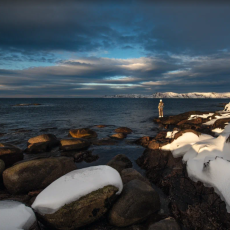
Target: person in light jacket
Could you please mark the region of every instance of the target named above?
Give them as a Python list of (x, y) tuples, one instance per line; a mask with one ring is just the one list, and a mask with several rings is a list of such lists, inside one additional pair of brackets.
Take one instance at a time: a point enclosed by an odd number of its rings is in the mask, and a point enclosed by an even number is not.
[(159, 117), (163, 117), (163, 112), (164, 102), (163, 104), (162, 100), (161, 98), (158, 106), (159, 113)]

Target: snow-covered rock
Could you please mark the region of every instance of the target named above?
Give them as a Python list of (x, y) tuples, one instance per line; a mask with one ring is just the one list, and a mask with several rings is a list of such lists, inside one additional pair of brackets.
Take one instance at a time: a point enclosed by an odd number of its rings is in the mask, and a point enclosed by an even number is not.
[(3, 230), (28, 230), (35, 224), (36, 220), (35, 214), (34, 213), (32, 209), (26, 206), (22, 203), (16, 201), (6, 200), (2, 200), (4, 201), (0, 201), (0, 229)]
[(213, 187), (216, 193), (225, 201), (228, 212), (230, 212), (230, 124), (228, 124), (222, 132), (217, 138), (204, 134), (197, 136), (192, 133), (186, 133), (166, 146), (161, 147), (164, 150), (171, 150), (174, 157), (183, 156), (183, 161), (187, 163), (187, 169), (188, 175), (192, 180), (196, 181), (200, 181), (204, 183), (204, 185)]
[(166, 135), (166, 139), (167, 138), (173, 139), (176, 133), (178, 133), (178, 131), (176, 130), (172, 131), (168, 131)]
[(63, 176), (55, 181), (38, 195), (32, 206), (35, 211), (43, 215), (43, 219), (56, 229), (62, 229), (62, 226), (66, 226), (71, 222), (71, 229), (75, 229), (94, 222), (107, 212), (112, 202), (116, 196), (120, 194), (123, 188), (123, 184), (119, 173), (110, 166), (103, 165), (101, 166), (95, 166), (77, 170), (75, 170)]
[(109, 166), (103, 165), (101, 166), (95, 166), (81, 169), (72, 171), (61, 177), (55, 181), (51, 184), (38, 195), (32, 206), (32, 208), (39, 212), (41, 214), (51, 214), (55, 212), (63, 206), (81, 198), (82, 197), (105, 186), (112, 185), (119, 189), (117, 195), (121, 193), (123, 186), (122, 181), (120, 175), (118, 171)]
[(224, 109), (224, 111), (230, 111), (230, 102), (227, 104), (226, 105)]

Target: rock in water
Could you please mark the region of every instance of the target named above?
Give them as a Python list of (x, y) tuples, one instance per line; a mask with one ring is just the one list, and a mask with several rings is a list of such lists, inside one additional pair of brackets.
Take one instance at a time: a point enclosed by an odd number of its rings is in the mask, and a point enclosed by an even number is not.
[(64, 229), (72, 230), (89, 224), (97, 220), (105, 214), (110, 207), (112, 202), (117, 195), (121, 193), (123, 187), (120, 175), (116, 170), (108, 166), (102, 165), (104, 166), (95, 166), (73, 171), (63, 176), (54, 182), (39, 194), (32, 206), (36, 211), (40, 217), (42, 222), (48, 224), (48, 226), (63, 230)]
[(54, 147), (59, 145), (59, 142), (55, 135), (51, 134), (43, 134), (29, 139), (27, 145), (28, 146), (26, 150), (27, 153), (38, 153), (47, 152), (51, 150)]
[(69, 135), (75, 138), (95, 138), (97, 137), (97, 133), (94, 131), (88, 128), (84, 128), (80, 129), (73, 129), (69, 131)]
[(0, 178), (5, 168), (5, 165), (4, 160), (3, 162), (0, 158)]
[(170, 217), (168, 218), (167, 218), (151, 225), (149, 226), (148, 230), (179, 230), (181, 229), (177, 222), (176, 222), (174, 218)]
[(113, 206), (109, 213), (109, 220), (112, 225), (119, 227), (123, 227), (127, 226), (144, 221), (152, 214), (156, 212), (160, 209), (160, 199), (158, 193), (150, 186), (143, 182), (139, 180), (132, 180), (124, 186), (123, 192), (117, 201)]
[(111, 160), (106, 164), (108, 165), (115, 169), (116, 169), (120, 174), (122, 170), (127, 168), (131, 168), (132, 167), (132, 163), (126, 155), (122, 154), (119, 154), (117, 155)]
[(123, 139), (127, 137), (127, 134), (123, 133), (117, 133), (112, 135), (109, 137), (116, 139)]
[(36, 228), (37, 224), (36, 218), (34, 213), (32, 209), (26, 206), (22, 203), (16, 201), (6, 200), (2, 200), (4, 201), (0, 201), (0, 229), (5, 230), (12, 230), (16, 229), (31, 230)]
[(129, 134), (133, 132), (130, 128), (124, 127), (119, 127), (121, 128), (117, 128), (115, 131), (115, 132), (120, 133), (122, 133)]
[(22, 160), (23, 159), (23, 155), (22, 150), (10, 144), (6, 144), (0, 143), (0, 159), (4, 161), (6, 167), (10, 167), (11, 166), (15, 163)]
[(88, 148), (91, 144), (90, 142), (82, 139), (62, 139), (60, 142), (60, 149), (64, 151), (66, 151), (79, 150)]
[(53, 181), (57, 179), (63, 175), (71, 171), (77, 169), (72, 158), (62, 157), (56, 157), (54, 158), (46, 158), (38, 159), (20, 163), (8, 169), (3, 172), (3, 181), (5, 186), (9, 192), (13, 194), (26, 193), (30, 192), (30, 191), (43, 189), (53, 182)]

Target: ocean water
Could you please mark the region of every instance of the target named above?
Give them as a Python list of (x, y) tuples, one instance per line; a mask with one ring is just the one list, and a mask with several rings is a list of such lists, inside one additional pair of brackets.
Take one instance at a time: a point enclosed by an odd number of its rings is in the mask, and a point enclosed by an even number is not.
[[(85, 167), (91, 165), (105, 164), (114, 156), (121, 153), (127, 155), (133, 162), (136, 168), (135, 161), (142, 153), (144, 149), (131, 143), (132, 141), (146, 135), (155, 136), (158, 130), (158, 126), (153, 123), (153, 119), (158, 116), (158, 111), (157, 107), (160, 99), (120, 99), (106, 98), (86, 99), (78, 98), (76, 99), (0, 99), (0, 133), (5, 134), (0, 137), (0, 142), (9, 143), (13, 144), (25, 150), (29, 138), (45, 133), (50, 133), (54, 134), (59, 138), (64, 138), (68, 137), (68, 130), (75, 128), (91, 128), (97, 132), (99, 139), (106, 138), (113, 133), (117, 127), (125, 126), (131, 128), (134, 132), (116, 146), (92, 146), (93, 153), (101, 156), (96, 162), (90, 163), (80, 163), (78, 167)], [(173, 115), (192, 110), (207, 111), (211, 111), (224, 110), (220, 107), (220, 103), (227, 103), (230, 99), (162, 99), (165, 105), (164, 110), (164, 116)], [(29, 103), (39, 103), (42, 105), (36, 106), (13, 106), (17, 104), (26, 104)], [(103, 124), (108, 126), (105, 128), (98, 128), (94, 126)], [(35, 157), (34, 156), (25, 154), (25, 158)]]

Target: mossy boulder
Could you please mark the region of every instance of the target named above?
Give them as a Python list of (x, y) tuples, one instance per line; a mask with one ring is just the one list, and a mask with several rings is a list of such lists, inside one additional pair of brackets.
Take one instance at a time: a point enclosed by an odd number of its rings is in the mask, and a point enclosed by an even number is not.
[(14, 194), (27, 193), (31, 191), (43, 189), (60, 177), (71, 171), (77, 169), (72, 158), (62, 157), (53, 157), (51, 158), (46, 158), (38, 159), (20, 163), (10, 168), (6, 169), (3, 173), (3, 181), (5, 186), (10, 193)]
[(88, 148), (91, 144), (89, 141), (82, 139), (62, 139), (60, 142), (60, 149), (64, 151), (80, 150)]
[(129, 182), (124, 186), (123, 191), (119, 198), (113, 206), (109, 213), (109, 222), (113, 225), (119, 227), (124, 227), (145, 221), (149, 216), (157, 212), (160, 208), (160, 199), (158, 193), (150, 186), (144, 182), (136, 179)]
[(97, 137), (97, 133), (94, 131), (88, 128), (83, 128), (79, 129), (73, 129), (69, 131), (69, 135), (74, 138), (95, 138)]
[(0, 159), (4, 161), (6, 168), (11, 166), (15, 163), (19, 161), (23, 160), (23, 154), (22, 150), (10, 144), (8, 144), (0, 143)]
[(52, 214), (48, 214), (42, 215), (38, 214), (38, 218), (47, 226), (50, 228), (48, 229), (73, 230), (82, 227), (94, 222), (103, 216), (107, 212), (117, 195), (118, 189), (114, 186), (109, 185), (102, 188), (98, 190), (94, 191), (79, 199), (63, 206), (59, 210)]

